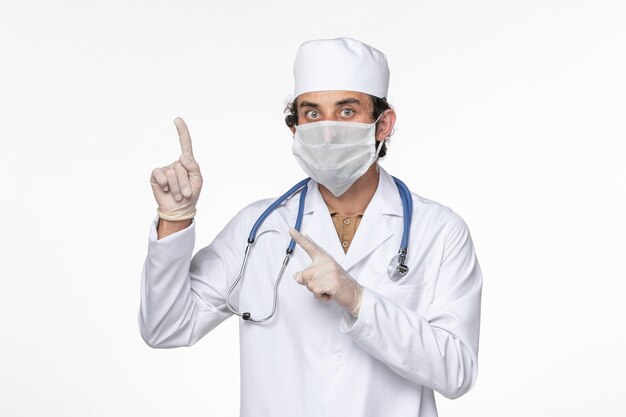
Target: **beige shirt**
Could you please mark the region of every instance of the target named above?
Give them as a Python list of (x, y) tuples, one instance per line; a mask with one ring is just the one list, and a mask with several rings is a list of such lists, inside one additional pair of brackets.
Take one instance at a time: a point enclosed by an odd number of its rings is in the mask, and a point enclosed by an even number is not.
[(330, 213), (336, 230), (342, 246), (345, 254), (346, 253), (355, 234), (358, 226), (364, 213), (359, 213), (354, 216), (350, 217), (346, 217), (339, 215), (339, 213), (331, 209), (330, 208)]

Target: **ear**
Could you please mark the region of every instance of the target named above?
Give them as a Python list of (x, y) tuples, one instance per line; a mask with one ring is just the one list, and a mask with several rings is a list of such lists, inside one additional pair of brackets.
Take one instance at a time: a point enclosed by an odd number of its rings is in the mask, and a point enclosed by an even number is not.
[(396, 120), (396, 114), (394, 110), (390, 108), (384, 111), (380, 117), (377, 128), (376, 134), (376, 138), (378, 141), (383, 140), (389, 136), (392, 131), (394, 125)]

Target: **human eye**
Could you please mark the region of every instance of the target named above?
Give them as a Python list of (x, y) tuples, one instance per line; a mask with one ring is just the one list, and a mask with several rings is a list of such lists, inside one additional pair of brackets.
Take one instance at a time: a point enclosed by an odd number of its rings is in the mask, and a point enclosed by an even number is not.
[(316, 110), (308, 110), (305, 114), (305, 116), (309, 119), (314, 119), (312, 120), (319, 118), (319, 112)]
[(353, 110), (349, 108), (345, 108), (341, 110), (340, 115), (343, 117), (351, 117), (353, 114), (354, 116), (354, 110)]

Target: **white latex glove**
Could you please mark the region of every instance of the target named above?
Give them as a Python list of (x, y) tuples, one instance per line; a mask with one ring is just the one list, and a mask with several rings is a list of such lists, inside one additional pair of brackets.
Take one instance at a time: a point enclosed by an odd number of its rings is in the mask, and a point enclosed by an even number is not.
[(190, 135), (187, 127), (182, 118), (178, 117), (173, 120), (178, 132), (182, 153), (179, 159), (164, 167), (156, 168), (152, 171), (150, 180), (154, 196), (158, 205), (157, 211), (160, 218), (167, 220), (176, 221), (189, 219), (195, 216), (197, 203), (203, 182), (199, 166), (193, 155)]
[(319, 300), (328, 301), (333, 300), (356, 317), (358, 314), (361, 304), (363, 290), (363, 286), (346, 272), (336, 261), (313, 241), (295, 229), (290, 227), (289, 233), (295, 241), (310, 257), (312, 262), (308, 268), (294, 274), (294, 279), (299, 283), (306, 286), (315, 295), (315, 299)]

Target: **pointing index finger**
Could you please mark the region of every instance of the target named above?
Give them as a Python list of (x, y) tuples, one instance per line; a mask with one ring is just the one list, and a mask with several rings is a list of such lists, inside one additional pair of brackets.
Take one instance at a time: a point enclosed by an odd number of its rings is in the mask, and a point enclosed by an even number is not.
[(322, 252), (320, 248), (311, 240), (300, 232), (294, 228), (290, 228), (289, 231), (290, 236), (294, 239), (297, 244), (310, 256), (312, 260), (316, 258)]
[(179, 117), (174, 118), (174, 123), (177, 129), (180, 141), (182, 155), (190, 161), (193, 161), (194, 159), (192, 148), (192, 144), (188, 128), (185, 122)]

